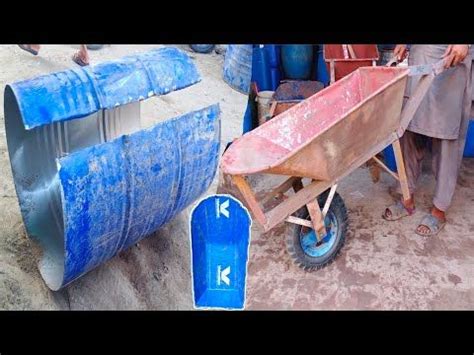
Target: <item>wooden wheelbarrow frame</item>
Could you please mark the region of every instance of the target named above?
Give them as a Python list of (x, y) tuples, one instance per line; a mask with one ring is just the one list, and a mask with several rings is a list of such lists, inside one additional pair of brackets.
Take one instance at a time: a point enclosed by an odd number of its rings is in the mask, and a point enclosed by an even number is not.
[[(438, 75), (444, 70), (444, 60), (433, 65), (429, 65), (409, 67), (408, 76), (422, 75), (413, 93), (413, 94), (405, 103), (402, 109), (400, 119), (400, 125), (397, 131), (369, 150), (342, 171), (335, 179), (323, 180), (312, 179), (310, 183), (304, 186), (302, 181), (303, 177), (291, 176), (260, 199), (259, 200), (246, 179), (249, 174), (224, 174), (229, 176), (242, 195), (253, 216), (266, 232), (270, 230), (282, 222), (287, 222), (311, 228), (315, 230), (317, 238), (320, 242), (326, 233), (324, 218), (329, 209), (339, 181), (369, 160), (373, 159), (394, 178), (399, 181), (404, 200), (410, 197), (404, 163), (399, 140), (405, 131), (434, 79)], [(374, 156), (391, 144), (394, 150), (398, 173), (393, 172), (381, 161)], [(283, 194), (292, 189), (296, 192), (272, 209), (267, 210), (263, 207), (275, 197)], [(304, 206), (308, 208), (310, 221), (291, 215)], [(328, 197), (322, 210), (317, 202), (317, 197), (330, 188)], [(386, 65), (391, 66), (393, 61)]]

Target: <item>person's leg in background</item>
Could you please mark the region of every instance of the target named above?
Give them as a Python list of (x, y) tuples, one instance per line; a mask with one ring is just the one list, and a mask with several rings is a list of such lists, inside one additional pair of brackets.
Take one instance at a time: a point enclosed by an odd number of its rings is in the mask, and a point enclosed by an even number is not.
[(20, 48), (34, 55), (38, 55), (39, 51), (41, 46), (37, 44), (22, 44), (17, 46), (21, 47)]
[[(72, 58), (73, 61), (77, 64), (81, 66), (85, 66), (89, 65), (90, 60), (88, 52), (86, 45), (80, 45), (80, 47), (79, 51), (74, 54)], [(41, 46), (39, 45), (27, 44), (18, 45), (20, 48), (34, 55), (38, 55)]]
[(433, 170), (436, 180), (436, 186), (433, 201), (434, 207), (445, 212), (450, 205), (455, 191), (459, 169), (459, 160), (460, 156), (459, 151), (459, 140), (449, 140), (433, 139)]
[(425, 140), (423, 136), (410, 131), (406, 131), (400, 139), (400, 143), (407, 177), (408, 187), (411, 195), (410, 199), (397, 202), (397, 203), (386, 208), (383, 217), (387, 220), (396, 220), (414, 213), (415, 209), (415, 203), (414, 194), (417, 182), (422, 171), (422, 164), (425, 154)]
[[(422, 164), (425, 154), (425, 140), (423, 136), (410, 131), (406, 131), (400, 139), (400, 144), (402, 152), (408, 182), (408, 186), (413, 199), (413, 195), (416, 188), (417, 182), (422, 171)], [(414, 200), (413, 202), (413, 208), (414, 206)]]
[(72, 58), (73, 61), (77, 64), (81, 66), (85, 66), (89, 65), (90, 60), (87, 47), (85, 46), (87, 45), (80, 45), (80, 47), (79, 51), (74, 54)]

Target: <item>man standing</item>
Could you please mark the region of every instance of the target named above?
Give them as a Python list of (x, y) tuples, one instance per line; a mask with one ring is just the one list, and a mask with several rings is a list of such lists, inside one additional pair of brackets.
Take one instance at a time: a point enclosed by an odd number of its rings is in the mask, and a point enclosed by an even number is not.
[[(426, 144), (431, 140), (433, 162), (432, 166), (436, 181), (436, 186), (431, 211), (423, 217), (415, 232), (420, 235), (427, 236), (436, 235), (446, 223), (446, 212), (451, 203), (457, 182), (458, 174), (461, 163), (471, 108), (472, 53), (469, 45), (412, 45), (409, 52), (408, 65), (419, 65), (435, 63), (444, 59), (446, 71), (436, 77), (403, 136), (400, 140), (411, 197), (407, 200), (401, 201), (387, 208), (383, 216), (386, 220), (393, 221), (413, 214), (415, 210), (415, 203), (414, 194), (417, 180), (421, 174), (422, 162), (427, 148)], [(397, 45), (394, 51), (399, 60), (403, 60), (407, 54), (407, 49), (405, 45)], [(407, 97), (413, 92), (420, 77), (410, 77), (407, 86)]]

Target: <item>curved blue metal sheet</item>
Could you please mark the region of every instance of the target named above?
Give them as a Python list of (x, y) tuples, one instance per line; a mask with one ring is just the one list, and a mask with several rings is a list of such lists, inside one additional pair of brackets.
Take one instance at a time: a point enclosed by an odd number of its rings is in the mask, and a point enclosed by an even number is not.
[(225, 82), (238, 91), (247, 94), (249, 93), (252, 71), (252, 61), (253, 45), (228, 45), (225, 57), (223, 72), (223, 77)]
[(192, 213), (190, 230), (192, 245), (193, 292), (195, 307), (240, 309), (244, 308), (245, 300), (246, 279), (251, 221), (250, 214), (240, 201), (229, 195), (212, 195), (202, 200), (194, 209)]
[(220, 139), (219, 105), (214, 105), (159, 124), (155, 127), (132, 134), (123, 136), (113, 141), (81, 150), (59, 160), (59, 176), (62, 192), (65, 232), (65, 265), (63, 286), (156, 230), (172, 218), (207, 190), (215, 175), (218, 163)]
[(190, 86), (201, 80), (196, 68), (190, 57), (181, 50), (171, 47), (166, 47), (135, 55), (128, 56), (117, 60), (105, 62), (92, 67), (77, 68), (54, 73), (14, 83), (10, 86), (16, 97), (25, 128), (29, 129), (54, 122), (62, 121), (89, 115), (101, 109), (108, 109), (121, 105), (145, 99), (154, 95), (161, 95)]

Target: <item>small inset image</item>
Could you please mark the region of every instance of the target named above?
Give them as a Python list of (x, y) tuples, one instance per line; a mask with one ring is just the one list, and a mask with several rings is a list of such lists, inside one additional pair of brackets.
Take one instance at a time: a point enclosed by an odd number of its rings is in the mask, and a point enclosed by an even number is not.
[(251, 221), (250, 214), (240, 201), (229, 195), (211, 195), (200, 201), (192, 211), (190, 225), (194, 303), (196, 308), (244, 309), (245, 304), (246, 280), (250, 237)]

